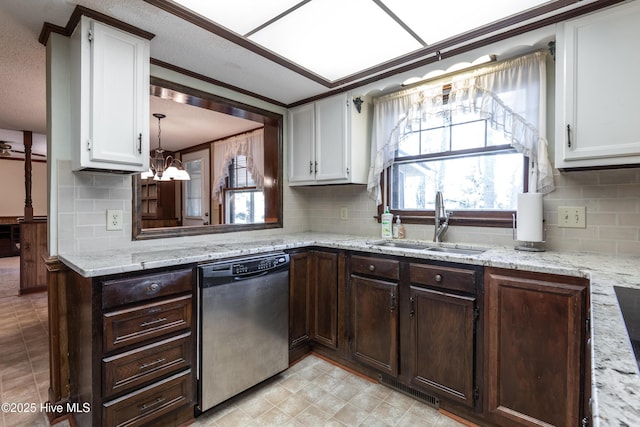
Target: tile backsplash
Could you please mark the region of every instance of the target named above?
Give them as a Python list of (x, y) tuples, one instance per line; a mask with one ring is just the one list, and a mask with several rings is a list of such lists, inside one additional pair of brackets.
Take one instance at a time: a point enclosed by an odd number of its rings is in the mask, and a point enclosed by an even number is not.
[[(560, 173), (555, 171), (556, 190), (543, 198), (546, 246), (547, 250), (570, 251), (580, 251), (605, 254), (640, 255), (640, 168)], [(334, 232), (373, 236), (379, 236), (380, 228), (374, 217), (376, 210), (375, 202), (369, 197), (365, 186), (328, 186), (324, 187), (308, 187), (296, 191), (306, 198), (309, 209), (310, 231)], [(445, 240), (452, 242), (484, 244), (515, 245), (512, 230), (480, 227), (450, 227)], [(557, 215), (559, 206), (586, 206), (586, 229), (558, 228)], [(405, 224), (408, 239), (433, 239), (433, 226)], [(348, 207), (349, 219), (345, 221), (340, 219), (340, 207)]]
[[(640, 168), (627, 169), (555, 173), (556, 190), (544, 197), (544, 211), (547, 250), (571, 251), (640, 256)], [(151, 247), (160, 244), (157, 240), (131, 242), (131, 235), (131, 179), (129, 175), (118, 175), (99, 173), (72, 173), (70, 161), (58, 161), (58, 246), (60, 253), (126, 247), (130, 246)], [(309, 231), (342, 233), (371, 237), (379, 237), (380, 227), (374, 216), (377, 211), (375, 201), (369, 197), (364, 185), (351, 185), (300, 187), (290, 187), (284, 184), (284, 229), (242, 233), (252, 235)], [(445, 239), (451, 242), (515, 246), (512, 229), (451, 226)], [(558, 228), (557, 213), (559, 206), (585, 206), (587, 228)], [(123, 230), (106, 231), (106, 209), (122, 209), (125, 218)], [(407, 238), (432, 240), (433, 226), (405, 224)], [(229, 234), (179, 238), (187, 244), (191, 241), (229, 239)], [(348, 219), (341, 219), (341, 208), (346, 208)]]

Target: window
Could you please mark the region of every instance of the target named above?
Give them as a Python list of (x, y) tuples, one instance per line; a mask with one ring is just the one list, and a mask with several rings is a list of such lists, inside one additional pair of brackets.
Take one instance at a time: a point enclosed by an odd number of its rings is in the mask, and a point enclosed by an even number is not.
[(224, 191), (225, 197), (225, 209), (226, 223), (233, 224), (258, 223), (264, 223), (265, 209), (264, 193), (256, 188), (256, 184), (247, 166), (247, 156), (239, 155), (233, 158), (229, 166), (228, 183), (227, 187)]
[(476, 113), (446, 110), (436, 117), (431, 117), (427, 120), (420, 120), (400, 141), (390, 173), (390, 204), (392, 209), (409, 211), (434, 210), (435, 192), (442, 191), (447, 210), (465, 210), (486, 211), (503, 210), (512, 211), (516, 209), (517, 194), (523, 192), (526, 175), (526, 158), (510, 145), (503, 132), (492, 129), (490, 121), (481, 117)]
[(528, 55), (454, 75), (437, 83), (424, 83), (374, 99), (374, 112), (371, 154), (371, 171), (367, 189), (378, 203), (380, 213), (386, 204), (406, 222), (433, 223), (435, 196), (439, 190), (443, 193), (446, 210), (453, 213), (449, 221), (451, 225), (511, 227), (519, 193), (530, 191), (546, 193), (554, 190), (553, 171), (548, 158), (546, 137), (546, 52), (539, 51)]
[(184, 163), (185, 170), (190, 174), (191, 179), (187, 181), (184, 181), (185, 185), (186, 199), (186, 204), (185, 208), (186, 212), (186, 217), (191, 218), (200, 218), (202, 215), (202, 192), (201, 188), (202, 184), (202, 160), (194, 160), (185, 162)]

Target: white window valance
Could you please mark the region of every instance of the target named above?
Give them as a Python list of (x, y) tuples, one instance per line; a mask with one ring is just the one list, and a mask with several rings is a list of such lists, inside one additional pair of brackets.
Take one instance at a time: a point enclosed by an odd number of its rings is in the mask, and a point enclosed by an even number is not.
[[(473, 112), (488, 120), (494, 128), (502, 130), (512, 147), (530, 158), (530, 191), (545, 193), (554, 191), (553, 172), (548, 157), (546, 134), (546, 52), (536, 52), (521, 57), (453, 76), (447, 80), (422, 85), (383, 96), (374, 100), (374, 114), (371, 147), (371, 164), (368, 181), (368, 191), (381, 204), (380, 180), (382, 172), (392, 164), (399, 143), (414, 124), (447, 111), (455, 110)], [(443, 83), (451, 85), (447, 103), (443, 102)]]
[(214, 142), (213, 147), (213, 196), (218, 199), (219, 203), (223, 202), (222, 198), (223, 192), (222, 192), (229, 174), (229, 166), (234, 158), (240, 155), (246, 156), (247, 160), (247, 167), (252, 176), (257, 188), (262, 190), (264, 178), (264, 129), (259, 129), (244, 134), (235, 136), (222, 140)]

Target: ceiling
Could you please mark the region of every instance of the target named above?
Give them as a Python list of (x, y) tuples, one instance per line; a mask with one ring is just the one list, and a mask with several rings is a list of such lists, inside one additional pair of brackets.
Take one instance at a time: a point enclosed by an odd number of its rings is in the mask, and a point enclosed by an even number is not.
[[(487, 3), (474, 0), (422, 1), (392, 0), (269, 0), (237, 0), (233, 2), (190, 0), (173, 0), (178, 4), (206, 19), (277, 55), (301, 69), (305, 69), (316, 75), (319, 82), (329, 84), (402, 57), (471, 30), (550, 2), (546, 0), (493, 0), (490, 7), (486, 7)], [(467, 13), (452, 16), (451, 11), (463, 10)], [(251, 10), (250, 14), (238, 13), (239, 10)]]
[[(499, 40), (499, 34), (535, 34), (536, 23), (553, 24), (549, 19), (572, 10), (617, 0), (561, 0), (544, 2), (539, 0), (493, 0), (490, 7), (476, 0), (444, 0), (427, 2), (423, 0), (276, 0), (191, 1), (195, 4), (213, 5), (217, 17), (215, 22), (204, 17), (205, 11), (191, 12), (170, 0), (1, 0), (0, 8), (0, 129), (25, 130), (46, 134), (46, 48), (37, 41), (45, 22), (64, 28), (76, 6), (80, 5), (155, 34), (151, 42), (151, 58), (158, 64), (167, 64), (195, 73), (220, 84), (281, 106), (288, 106), (328, 93), (374, 83), (381, 87), (397, 87), (405, 78), (423, 74), (431, 68), (448, 66), (466, 55), (476, 55), (483, 40)], [(159, 100), (152, 100), (151, 112), (164, 112), (162, 144), (164, 149), (177, 149), (196, 140), (200, 143), (256, 127), (254, 122), (245, 123), (219, 114), (207, 117), (208, 127), (194, 124), (173, 133), (171, 120), (183, 122), (189, 118), (213, 113), (202, 111), (184, 111), (186, 107), (167, 104)], [(550, 31), (545, 31), (534, 40), (527, 40), (528, 49), (547, 42)], [(152, 146), (158, 121), (150, 116)], [(457, 34), (479, 26), (483, 28), (463, 38)], [(465, 21), (466, 16), (478, 17), (479, 21)]]

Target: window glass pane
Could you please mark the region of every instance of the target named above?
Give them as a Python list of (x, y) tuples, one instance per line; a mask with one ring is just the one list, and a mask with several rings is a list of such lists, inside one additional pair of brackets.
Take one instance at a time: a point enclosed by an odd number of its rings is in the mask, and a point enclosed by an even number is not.
[(453, 151), (477, 148), (481, 148), (485, 146), (485, 121), (474, 121), (470, 122), (458, 124), (451, 127), (452, 148), (450, 149)]
[(229, 188), (243, 188), (255, 186), (253, 178), (247, 168), (247, 160), (246, 156), (241, 155), (234, 158), (229, 166)]
[(439, 128), (429, 129), (423, 133), (423, 146), (420, 154), (429, 154), (447, 151), (450, 151), (450, 133), (448, 127), (437, 127)]
[(490, 146), (510, 144), (511, 143), (510, 139), (506, 138), (502, 129), (498, 129), (493, 127), (488, 122), (487, 131), (487, 145)]
[(230, 191), (226, 192), (227, 222), (233, 224), (258, 223), (263, 223), (265, 211), (264, 197), (264, 193), (260, 191), (255, 190), (253, 191)]
[(392, 209), (433, 210), (436, 191), (442, 191), (447, 210), (465, 209), (490, 210), (516, 210), (517, 194), (523, 191), (523, 154), (511, 152), (496, 153), (467, 157), (442, 159), (405, 163), (396, 163), (392, 169)]
[(194, 160), (185, 162), (184, 163), (185, 170), (190, 174), (191, 180), (185, 181), (186, 201), (186, 206), (185, 208), (187, 217), (202, 217), (202, 160)]
[(398, 146), (398, 151), (397, 156), (399, 157), (420, 155), (420, 132), (411, 132), (404, 135), (404, 137)]

